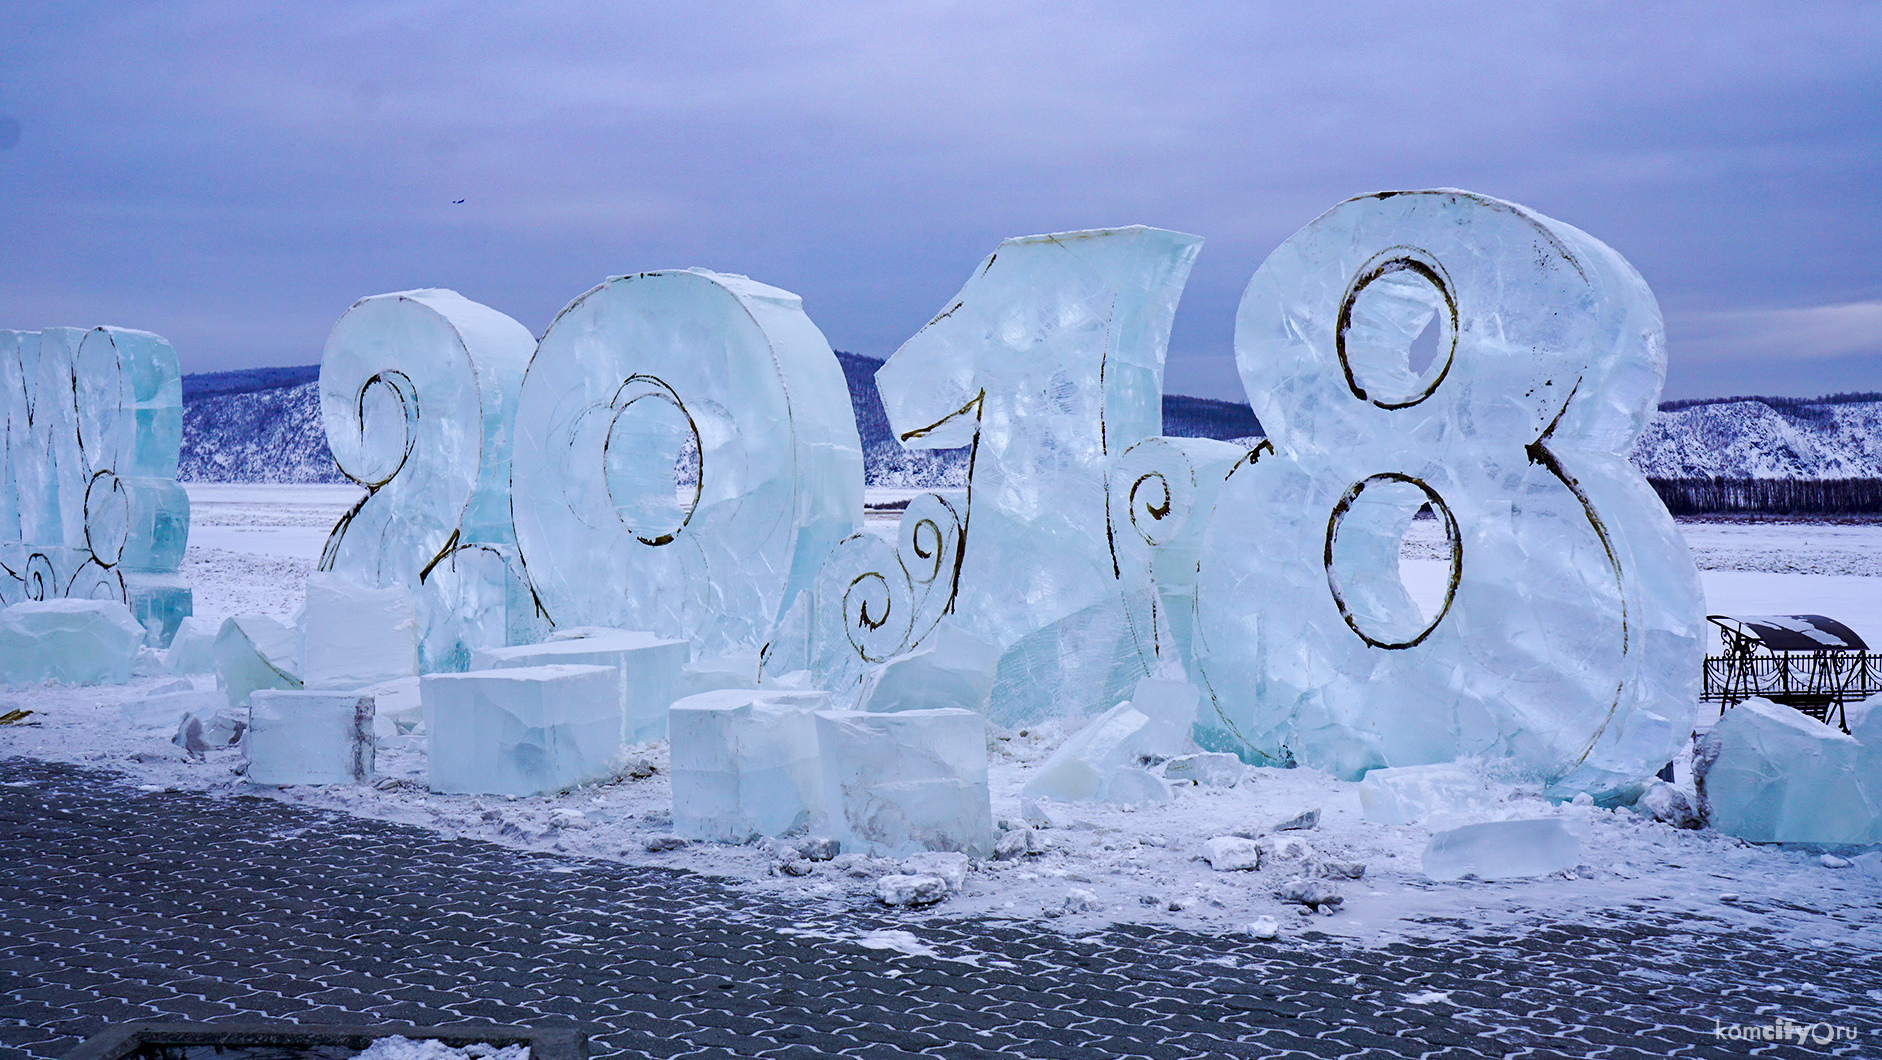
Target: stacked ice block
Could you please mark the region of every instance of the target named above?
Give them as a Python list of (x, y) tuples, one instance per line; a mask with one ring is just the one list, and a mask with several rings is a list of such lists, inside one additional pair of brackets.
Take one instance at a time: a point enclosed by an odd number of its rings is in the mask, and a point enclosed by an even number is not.
[(661, 739), (667, 735), (667, 710), (674, 700), (682, 668), (688, 662), (689, 646), (685, 641), (659, 638), (651, 633), (608, 629), (588, 629), (581, 637), (553, 640), (539, 644), (480, 649), (471, 656), (471, 671), (559, 664), (602, 665), (615, 670), (623, 720), (622, 742), (629, 743)]

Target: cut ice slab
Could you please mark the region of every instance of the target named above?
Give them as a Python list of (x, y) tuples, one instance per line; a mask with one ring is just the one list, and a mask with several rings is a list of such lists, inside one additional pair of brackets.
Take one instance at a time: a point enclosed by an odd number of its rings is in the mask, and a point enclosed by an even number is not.
[(1486, 809), (1487, 803), (1484, 782), (1469, 770), (1456, 763), (1372, 769), (1367, 772), (1358, 785), (1364, 820), (1387, 825), (1411, 824), (1429, 817), (1442, 819), (1462, 817)]
[[(1072, 735), (1051, 755), (1022, 791), (1026, 799), (1049, 798), (1066, 800), (1109, 799), (1111, 782), (1121, 769), (1141, 769), (1145, 763), (1180, 756), (1195, 750), (1189, 734), (1195, 720), (1199, 694), (1195, 687), (1184, 682), (1147, 678), (1138, 682), (1132, 700), (1118, 704)], [(1140, 779), (1133, 775), (1120, 788), (1121, 801), (1138, 802), (1147, 801)]]
[(257, 689), (297, 689), (302, 687), (300, 632), (267, 616), (241, 615), (226, 619), (217, 635), (213, 650), (218, 683), (225, 693), (230, 706), (238, 711), (246, 710), (250, 694)]
[(471, 655), (471, 670), (559, 664), (605, 665), (615, 669), (624, 718), (623, 743), (664, 739), (667, 734), (667, 710), (674, 700), (682, 669), (688, 661), (690, 647), (686, 641), (659, 638), (652, 633), (584, 627), (578, 637), (559, 637), (540, 644), (480, 649)]
[(122, 684), (131, 680), (133, 663), (145, 638), (145, 631), (124, 605), (113, 601), (69, 598), (40, 601), (25, 601), (0, 610), (0, 684), (24, 684), (51, 682), (77, 685)]
[(815, 712), (831, 705), (829, 692), (743, 689), (720, 689), (676, 700), (669, 711), (674, 832), (685, 838), (738, 843), (760, 835), (775, 836), (822, 816), (822, 800)]
[(830, 711), (817, 714), (815, 725), (828, 830), (846, 850), (880, 856), (904, 856), (920, 851), (956, 851), (983, 858), (992, 852), (996, 838), (991, 813), (984, 717), (959, 708), (878, 713)]
[(197, 674), (214, 672), (215, 666), (214, 647), (220, 624), (198, 617), (183, 617), (180, 622), (164, 654), (165, 669), (171, 674)]
[[(1754, 697), (1729, 708), (1696, 748), (1695, 779), (1713, 829), (1754, 842), (1866, 843), (1878, 820), (1875, 799), (1882, 794), (1882, 777), (1871, 778), (1866, 786), (1858, 765), (1865, 749), (1857, 738), (1808, 717), (1792, 708)], [(1856, 732), (1866, 728), (1859, 719)]]
[(1423, 872), (1432, 880), (1449, 881), (1471, 876), (1486, 880), (1534, 877), (1575, 868), (1579, 861), (1579, 840), (1559, 819), (1534, 819), (1471, 824), (1433, 835), (1423, 857)]
[(620, 749), (621, 714), (617, 678), (611, 667), (558, 665), (424, 676), (420, 684), (429, 749), (430, 789), (439, 793), (542, 794), (601, 779), (610, 773)]
[(261, 689), (251, 695), (247, 736), (248, 778), (251, 783), (274, 786), (358, 783), (372, 779), (375, 764), (374, 697), (345, 692)]
[(370, 588), (334, 572), (316, 572), (307, 578), (304, 625), (305, 639), (303, 682), (306, 688), (348, 690), (418, 674), (417, 623), (413, 594), (404, 587)]

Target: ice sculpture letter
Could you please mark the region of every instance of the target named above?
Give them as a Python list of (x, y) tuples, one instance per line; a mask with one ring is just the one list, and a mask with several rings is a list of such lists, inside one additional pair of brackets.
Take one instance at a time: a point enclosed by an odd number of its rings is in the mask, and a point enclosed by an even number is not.
[(318, 565), (370, 588), (408, 588), (418, 603), (421, 668), (428, 672), (465, 669), (471, 650), (508, 644), (511, 627), (527, 621), (532, 610), (514, 551), (509, 514), (511, 428), (521, 379), (535, 344), (529, 331), (510, 317), (449, 290), (427, 289), (371, 296), (354, 303), (334, 326), (323, 355), (319, 387), (323, 422), (330, 450), (342, 471), (370, 492), (335, 526)]
[(751, 280), (694, 269), (615, 277), (577, 298), (551, 323), (527, 372), (518, 406), (512, 496), (516, 535), (533, 589), (554, 625), (604, 625), (693, 640), (708, 655), (756, 652), (783, 605), (811, 580), (830, 548), (861, 525), (863, 476), (860, 440), (840, 367), (825, 338), (804, 313), (798, 296)]
[(146, 627), (153, 643), (163, 646), (192, 607), (191, 592), (177, 572), (188, 537), (188, 496), (175, 481), (181, 433), (181, 384), (176, 352), (163, 338), (145, 332), (101, 326), (93, 329), (55, 328), (36, 333), (0, 331), (0, 403), (4, 417), (5, 458), (0, 470), (0, 604), (72, 596), (123, 601)]
[[(1277, 248), (1252, 279), (1237, 315), (1236, 360), (1249, 397), (1274, 446), (1235, 466), (1223, 486), (1199, 556), (1196, 660), (1226, 735), (1263, 754), (1355, 777), (1367, 769), (1485, 755), (1566, 792), (1615, 793), (1666, 764), (1689, 725), (1699, 672), (1701, 595), (1695, 568), (1665, 508), (1623, 455), (1655, 404), (1665, 369), (1661, 317), (1647, 285), (1622, 257), (1585, 233), (1517, 206), (1461, 191), (1366, 195), (1337, 205)], [(1415, 517), (1428, 508), (1442, 537), (1423, 606), (1401, 569), (1401, 544)]]
[(1150, 611), (1128, 604), (1106, 539), (1106, 477), (1111, 461), (1137, 441), (1161, 434), (1161, 376), (1171, 320), (1201, 242), (1197, 237), (1141, 226), (1008, 239), (976, 270), (955, 300), (894, 354), (876, 374), (888, 417), (903, 445), (914, 448), (974, 447), (953, 621), (1003, 652), (989, 713), (1007, 723), (1051, 713), (1092, 714), (1125, 697), (1147, 670), (1145, 651), (1155, 652), (1152, 631), (1133, 628), (1132, 615)]

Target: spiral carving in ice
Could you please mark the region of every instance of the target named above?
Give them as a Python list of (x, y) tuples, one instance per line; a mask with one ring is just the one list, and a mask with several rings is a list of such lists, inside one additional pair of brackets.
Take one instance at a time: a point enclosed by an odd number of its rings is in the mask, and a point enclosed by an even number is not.
[(861, 526), (862, 452), (841, 368), (822, 333), (808, 320), (796, 295), (741, 277), (687, 269), (615, 277), (577, 298), (551, 323), (529, 368), (518, 405), (513, 482), (514, 528), (531, 585), (552, 623), (640, 629), (692, 640), (710, 654), (757, 649), (785, 603), (808, 586), (833, 546)]
[[(501, 313), (447, 290), (417, 290), (366, 297), (349, 308), (331, 332), (321, 363), (319, 390), (327, 442), (340, 469), (369, 492), (333, 529), (318, 566), (373, 588), (405, 587), (418, 597), (422, 666), (426, 671), (463, 669), (472, 648), (505, 644), (499, 633), (510, 620), (462, 615), (465, 598), (505, 600), (516, 595), (507, 565), (454, 560), (456, 551), (514, 553), (508, 512), (511, 430), (521, 378), (535, 344), (527, 328)], [(460, 584), (472, 572), (497, 581), (485, 587)]]
[(1226, 737), (1246, 748), (1353, 777), (1372, 767), (1423, 764), (1473, 754), (1501, 760), (1564, 791), (1611, 793), (1659, 769), (1690, 727), (1700, 648), (1698, 575), (1671, 518), (1624, 455), (1656, 400), (1665, 367), (1660, 313), (1644, 281), (1616, 252), (1582, 232), (1514, 205), (1456, 190), (1370, 195), (1339, 204), (1275, 250), (1251, 281), (1237, 317), (1236, 354), (1243, 381), (1274, 448), (1236, 466), (1223, 485), (1199, 555), (1196, 655)]
[(1133, 634), (1129, 606), (1105, 537), (1108, 467), (1129, 445), (1161, 433), (1161, 377), (1170, 324), (1201, 240), (1156, 228), (1131, 227), (1008, 239), (976, 270), (955, 300), (891, 357), (876, 375), (888, 418), (907, 448), (975, 446), (953, 622), (1003, 652), (990, 711), (1003, 724), (1041, 715), (1095, 713), (1126, 697), (1150, 665), (1151, 642)]

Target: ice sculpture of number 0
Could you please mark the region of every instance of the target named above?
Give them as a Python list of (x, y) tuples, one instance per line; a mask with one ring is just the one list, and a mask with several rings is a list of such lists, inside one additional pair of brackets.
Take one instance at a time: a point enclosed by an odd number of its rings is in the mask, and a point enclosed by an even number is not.
[(689, 269), (616, 277), (577, 298), (550, 325), (527, 372), (519, 401), (511, 493), (516, 535), (532, 587), (555, 625), (613, 625), (695, 640), (708, 654), (753, 651), (787, 599), (807, 583), (832, 545), (861, 526), (862, 453), (840, 365), (794, 294), (740, 277)]
[[(1666, 510), (1624, 455), (1656, 402), (1665, 367), (1660, 312), (1643, 280), (1616, 252), (1581, 231), (1510, 204), (1455, 190), (1371, 195), (1336, 206), (1280, 246), (1253, 277), (1237, 315), (1236, 360), (1250, 399), (1273, 444), (1237, 466), (1224, 484), (1203, 545), (1198, 575), (1196, 660), (1227, 738), (1259, 752), (1355, 778), (1367, 769), (1482, 755), (1565, 791), (1615, 792), (1668, 762), (1690, 721), (1698, 669), (1700, 594), (1695, 568)], [(1401, 567), (1401, 547), (1422, 508), (1432, 531), (1409, 539), (1428, 554)]]

